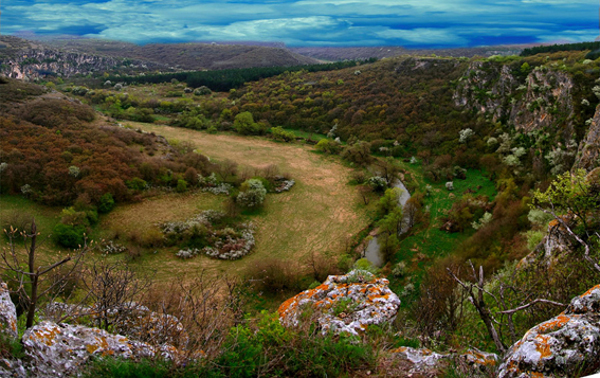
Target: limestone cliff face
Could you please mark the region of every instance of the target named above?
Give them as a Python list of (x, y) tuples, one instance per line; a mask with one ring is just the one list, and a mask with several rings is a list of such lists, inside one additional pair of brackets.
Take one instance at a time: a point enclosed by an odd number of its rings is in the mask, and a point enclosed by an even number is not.
[(586, 136), (580, 144), (574, 168), (577, 169), (582, 168), (589, 172), (595, 168), (600, 166), (600, 104), (596, 109), (595, 115), (592, 119)]
[(101, 72), (119, 68), (123, 69), (127, 68), (136, 71), (145, 71), (149, 69), (164, 68), (156, 64), (123, 58), (97, 55), (81, 52), (60, 49), (10, 36), (1, 36), (0, 41), (0, 75), (23, 80), (31, 80), (48, 75), (55, 75), (65, 77), (69, 77), (76, 74), (85, 75), (96, 72)]
[(562, 128), (566, 134), (571, 133), (573, 129), (571, 118), (573, 113), (572, 92), (574, 84), (570, 76), (564, 72), (543, 67), (536, 68), (525, 76), (515, 71), (511, 66), (488, 61), (476, 61), (471, 64), (458, 84), (454, 96), (455, 105), (464, 108), (473, 109), (490, 117), (494, 122), (502, 120), (508, 124), (526, 132), (547, 127), (554, 128)]

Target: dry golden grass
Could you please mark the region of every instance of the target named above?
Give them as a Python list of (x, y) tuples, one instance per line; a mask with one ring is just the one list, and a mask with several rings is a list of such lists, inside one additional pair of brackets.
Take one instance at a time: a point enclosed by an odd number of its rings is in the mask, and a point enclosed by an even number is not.
[[(203, 268), (216, 272), (240, 273), (247, 264), (269, 257), (274, 257), (294, 261), (301, 261), (313, 251), (317, 253), (328, 251), (338, 254), (344, 251), (347, 240), (368, 225), (367, 209), (362, 205), (355, 188), (347, 185), (351, 171), (336, 160), (312, 152), (312, 147), (298, 144), (282, 144), (259, 138), (222, 134), (213, 135), (192, 130), (138, 123), (130, 123), (135, 127), (162, 135), (171, 140), (189, 141), (211, 159), (230, 159), (239, 163), (241, 167), (258, 167), (274, 164), (297, 181), (290, 192), (268, 195), (264, 210), (250, 219), (257, 226), (256, 238), (257, 242), (253, 253), (238, 261), (220, 261), (201, 256), (185, 261), (176, 258), (173, 250), (161, 250), (142, 259), (144, 267), (155, 270), (158, 278), (166, 278)], [(220, 207), (225, 198), (203, 193), (190, 195), (171, 194), (129, 205), (121, 205), (105, 218), (101, 228), (120, 228), (125, 231), (136, 229), (143, 232), (163, 221), (188, 218), (200, 210)]]

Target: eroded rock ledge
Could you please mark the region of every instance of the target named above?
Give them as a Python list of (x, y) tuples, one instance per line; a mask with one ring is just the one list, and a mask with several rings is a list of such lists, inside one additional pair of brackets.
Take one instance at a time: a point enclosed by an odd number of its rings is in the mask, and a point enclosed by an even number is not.
[(362, 332), (371, 324), (379, 324), (392, 321), (396, 316), (400, 302), (399, 297), (388, 288), (389, 280), (382, 278), (376, 278), (368, 272), (355, 270), (345, 275), (329, 276), (325, 282), (314, 289), (305, 291), (289, 299), (278, 308), (281, 323), (286, 326), (298, 326), (302, 312), (308, 310), (312, 312), (323, 332), (332, 331), (336, 333), (345, 332), (356, 335)]

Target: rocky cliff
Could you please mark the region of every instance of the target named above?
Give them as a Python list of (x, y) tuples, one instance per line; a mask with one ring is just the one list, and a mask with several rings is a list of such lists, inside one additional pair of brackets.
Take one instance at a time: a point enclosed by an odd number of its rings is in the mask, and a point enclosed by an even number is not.
[(589, 172), (595, 168), (600, 166), (600, 104), (596, 109), (594, 116), (589, 122), (590, 122), (589, 128), (585, 137), (580, 144), (574, 168), (576, 169), (581, 168)]
[(548, 127), (556, 129), (560, 127), (567, 135), (573, 132), (572, 116), (574, 111), (572, 94), (574, 83), (568, 73), (557, 69), (540, 66), (530, 71), (527, 66), (521, 68), (517, 65), (501, 64), (489, 60), (472, 62), (463, 77), (459, 81), (454, 96), (455, 105), (461, 107), (475, 110), (491, 118), (494, 122), (502, 121), (520, 130), (527, 132)]
[(49, 47), (45, 45), (9, 36), (1, 36), (0, 41), (0, 75), (23, 80), (30, 80), (49, 75), (67, 77), (74, 75), (85, 75), (112, 70), (116, 68), (143, 71), (151, 69), (165, 68), (162, 65), (124, 58), (98, 55)]

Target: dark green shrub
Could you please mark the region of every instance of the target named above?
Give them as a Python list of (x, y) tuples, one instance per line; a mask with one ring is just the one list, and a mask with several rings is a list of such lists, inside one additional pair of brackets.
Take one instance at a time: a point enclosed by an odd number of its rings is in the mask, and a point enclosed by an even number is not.
[(145, 190), (148, 186), (147, 182), (138, 177), (134, 177), (133, 179), (126, 181), (126, 186), (130, 189), (134, 190), (139, 191)]
[(60, 223), (55, 226), (54, 231), (54, 237), (56, 242), (60, 245), (69, 248), (77, 248), (84, 243), (85, 226), (81, 225), (74, 226), (68, 224)]
[(92, 362), (89, 372), (84, 376), (98, 378), (102, 377), (137, 378), (156, 378), (171, 377), (169, 363), (155, 361), (143, 360), (138, 362), (130, 360), (126, 360), (109, 358), (101, 358)]
[(179, 193), (183, 193), (187, 191), (187, 182), (184, 180), (183, 179), (179, 179), (177, 182), (176, 191)]
[(108, 213), (109, 212), (113, 209), (115, 202), (111, 193), (105, 193), (100, 199), (100, 201), (98, 205), (98, 212), (102, 214)]

